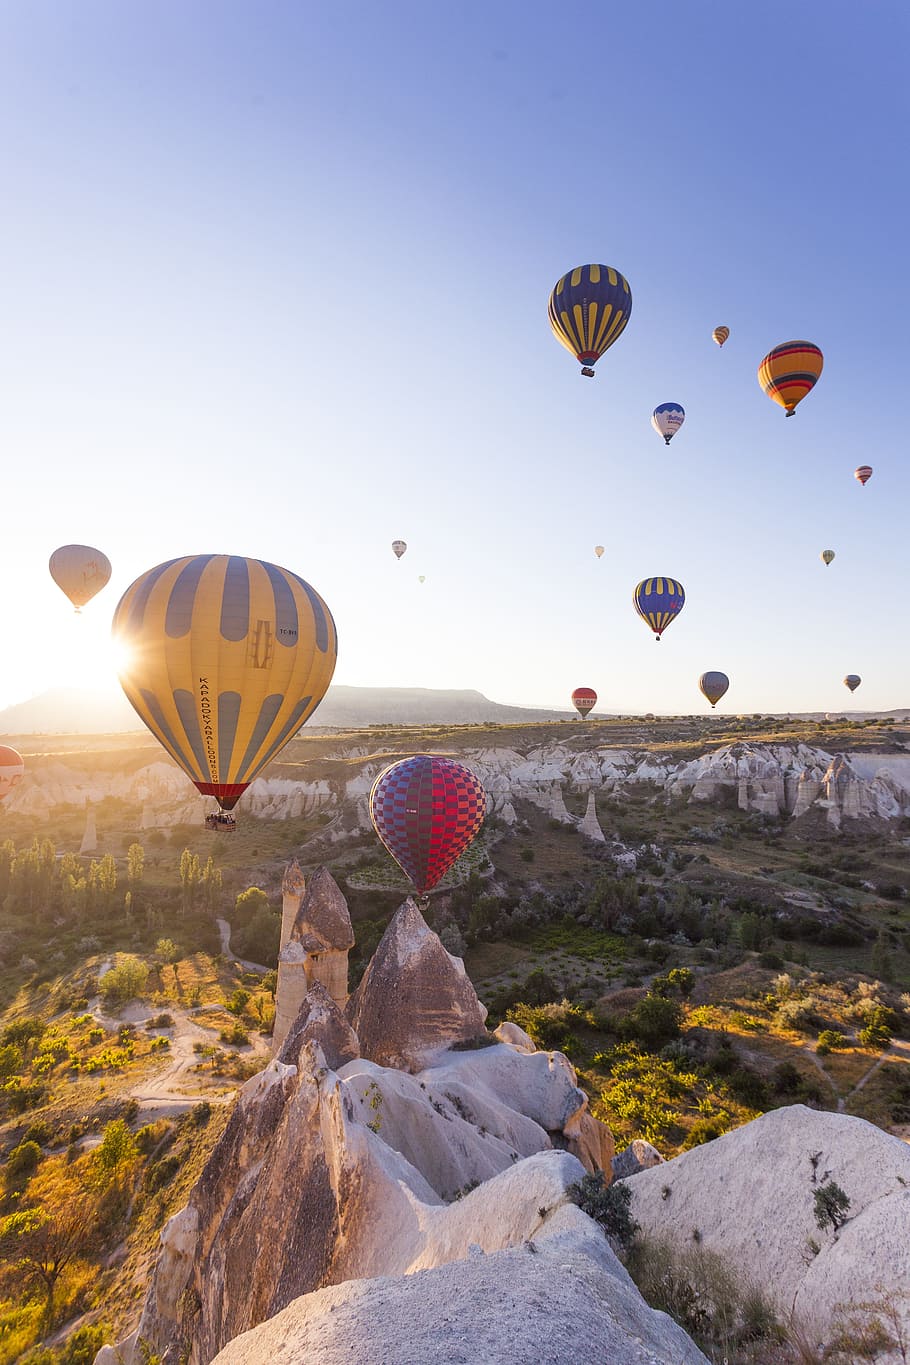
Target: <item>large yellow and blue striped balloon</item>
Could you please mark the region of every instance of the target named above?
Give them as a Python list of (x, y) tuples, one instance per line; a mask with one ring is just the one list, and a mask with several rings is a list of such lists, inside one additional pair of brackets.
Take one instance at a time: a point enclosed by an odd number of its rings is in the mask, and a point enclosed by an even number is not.
[(195, 555), (168, 561), (141, 575), (125, 592), (114, 613), (112, 633), (124, 653), (119, 677), (126, 696), (144, 723), (204, 795), (214, 796), (224, 810), (231, 809), (252, 780), (313, 713), (329, 686), (337, 658), (337, 636), (331, 613), (319, 595), (296, 574), (267, 562), (228, 555)]
[(599, 264), (590, 264), (572, 269), (557, 282), (550, 295), (548, 313), (551, 327), (557, 339), (582, 365), (582, 374), (593, 378), (593, 365), (622, 333), (630, 316), (632, 300), (629, 284), (614, 268)]
[(655, 633), (658, 643), (662, 633), (681, 611), (685, 602), (685, 593), (682, 585), (679, 581), (663, 576), (653, 576), (641, 581), (634, 590), (633, 601), (637, 612)]

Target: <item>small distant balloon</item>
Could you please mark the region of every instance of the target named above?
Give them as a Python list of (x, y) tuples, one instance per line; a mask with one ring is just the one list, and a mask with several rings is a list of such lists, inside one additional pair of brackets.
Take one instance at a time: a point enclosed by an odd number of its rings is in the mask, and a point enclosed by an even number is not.
[(685, 593), (681, 582), (662, 576), (653, 576), (641, 581), (633, 592), (633, 602), (638, 613), (654, 632), (659, 643), (663, 632), (683, 608), (685, 601)]
[(424, 575), (419, 575), (418, 578), (419, 583), (423, 584), (426, 580), (426, 576)]
[(666, 402), (656, 407), (652, 415), (651, 422), (654, 429), (665, 439), (665, 444), (669, 445), (672, 438), (684, 423), (685, 419), (685, 412), (681, 404), (670, 402)]
[(392, 550), (399, 561), (407, 549), (407, 545), (405, 541), (398, 539), (392, 542)]
[(594, 553), (599, 560), (603, 555), (606, 548), (602, 545), (596, 545), (594, 548)]
[(758, 370), (758, 382), (770, 398), (784, 408), (788, 417), (792, 416), (798, 403), (812, 390), (821, 374), (824, 362), (822, 352), (815, 344), (805, 341), (790, 341), (774, 348), (762, 361)]
[(712, 334), (712, 338), (719, 347), (723, 346), (725, 342), (729, 337), (730, 331), (729, 327), (723, 325), (715, 328)]
[(709, 671), (702, 674), (699, 681), (699, 687), (702, 693), (709, 701), (713, 709), (729, 688), (729, 678), (721, 671)]
[(557, 339), (582, 365), (582, 374), (587, 377), (594, 377), (593, 366), (622, 333), (630, 316), (632, 300), (629, 284), (614, 268), (599, 264), (589, 264), (569, 270), (555, 285), (550, 295), (548, 314), (552, 330)]
[(0, 746), (0, 800), (4, 799), (21, 781), (25, 767), (23, 757), (14, 749), (7, 746)]
[(826, 549), (821, 552), (820, 557), (827, 567), (828, 567), (835, 558), (835, 552), (830, 549)]
[(848, 674), (843, 680), (844, 684), (853, 694), (861, 683), (861, 676), (854, 674)]
[(52, 578), (65, 594), (78, 612), (87, 603), (107, 584), (111, 575), (111, 563), (100, 550), (85, 545), (66, 545), (55, 550), (49, 559), (49, 570)]
[(578, 711), (583, 720), (597, 703), (597, 694), (593, 689), (586, 687), (578, 687), (573, 691), (571, 699), (574, 707)]
[(854, 477), (864, 486), (872, 476), (873, 470), (871, 466), (866, 465), (862, 465), (855, 470)]

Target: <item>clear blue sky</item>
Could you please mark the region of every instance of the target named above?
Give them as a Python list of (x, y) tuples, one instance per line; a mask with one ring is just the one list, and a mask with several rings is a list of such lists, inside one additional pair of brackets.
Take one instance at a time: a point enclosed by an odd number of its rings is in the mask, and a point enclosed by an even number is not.
[[(304, 575), (332, 607), (341, 639), (337, 683), (476, 687), (499, 701), (563, 706), (574, 685), (594, 686), (605, 710), (703, 711), (696, 678), (706, 668), (731, 674), (727, 711), (880, 708), (910, 705), (905, 578), (910, 490), (903, 409), (908, 367), (907, 7), (904, 1), (737, 4), (325, 3), (32, 1), (0, 7), (0, 124), (4, 257), (0, 338), (0, 439), (7, 497), (2, 553), (5, 641), (0, 705), (56, 686), (103, 678), (108, 622), (121, 592), (140, 572), (173, 555), (221, 551), (271, 559)], [(621, 269), (634, 292), (630, 325), (588, 382), (548, 330), (547, 295), (561, 273), (591, 260)], [(791, 421), (759, 391), (756, 366), (771, 345), (793, 338), (812, 339), (825, 353), (824, 375)], [(78, 619), (46, 574), (49, 552), (70, 541), (99, 545), (114, 563), (113, 582)], [(659, 646), (631, 607), (634, 583), (653, 572), (681, 578), (688, 603)], [(649, 426), (654, 405), (681, 401), (688, 420), (668, 450)], [(852, 670), (864, 678), (853, 700), (840, 682)], [(865, 490), (851, 476), (864, 462), (876, 469)], [(732, 331), (722, 352), (709, 335), (722, 322)], [(389, 546), (400, 535), (410, 546), (399, 564)]]

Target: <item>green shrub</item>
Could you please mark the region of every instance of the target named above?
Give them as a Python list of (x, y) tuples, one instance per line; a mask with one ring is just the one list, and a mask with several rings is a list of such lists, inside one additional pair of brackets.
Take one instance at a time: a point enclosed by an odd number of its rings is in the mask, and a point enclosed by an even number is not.
[(868, 1023), (858, 1033), (859, 1042), (864, 1046), (882, 1050), (888, 1049), (892, 1041), (892, 1033), (886, 1024), (878, 1021)]
[(567, 1189), (568, 1197), (602, 1227), (606, 1235), (624, 1249), (629, 1247), (639, 1227), (632, 1217), (630, 1210), (632, 1190), (623, 1183), (606, 1184), (603, 1171), (595, 1171)]
[(695, 1122), (687, 1135), (683, 1145), (687, 1150), (700, 1145), (704, 1145), (722, 1135), (729, 1130), (729, 1121), (726, 1116), (718, 1115), (711, 1118), (700, 1119)]
[(5, 1178), (8, 1184), (28, 1180), (37, 1168), (43, 1154), (37, 1142), (30, 1140), (21, 1143), (11, 1150), (7, 1158), (5, 1169)]
[(620, 1037), (629, 1042), (636, 1043), (646, 1049), (658, 1050), (681, 1034), (682, 1010), (677, 1001), (650, 994), (635, 1005), (618, 1024), (617, 1029)]
[(59, 1365), (91, 1365), (95, 1357), (105, 1343), (111, 1339), (112, 1331), (102, 1324), (86, 1324), (76, 1329), (63, 1345), (57, 1358)]
[(219, 1040), (224, 1043), (233, 1046), (244, 1046), (249, 1044), (249, 1035), (242, 1025), (238, 1022), (228, 1029), (224, 1029), (219, 1032)]
[(181, 1165), (180, 1158), (173, 1153), (162, 1158), (149, 1167), (144, 1178), (145, 1187), (151, 1194), (171, 1182), (179, 1170)]
[(560, 1050), (568, 1056), (577, 1048), (577, 1039), (572, 1031), (573, 1025), (590, 1022), (585, 1012), (565, 999), (559, 1005), (555, 1002), (539, 1006), (530, 1006), (520, 1002), (507, 1011), (507, 1019), (517, 1024), (526, 1031), (538, 1047), (547, 1050)]
[(149, 968), (136, 957), (124, 957), (120, 962), (109, 970), (99, 981), (99, 994), (108, 1007), (121, 1005), (134, 998), (140, 997), (146, 988)]
[(5, 1079), (21, 1073), (24, 1066), (24, 1056), (21, 1048), (12, 1042), (0, 1047), (0, 1079)]
[(819, 1055), (826, 1055), (833, 1051), (843, 1047), (846, 1041), (845, 1036), (837, 1030), (825, 1029), (819, 1033), (815, 1052)]
[(829, 1227), (835, 1232), (845, 1223), (851, 1202), (849, 1196), (833, 1181), (829, 1181), (813, 1190), (814, 1213), (817, 1225), (822, 1231)]

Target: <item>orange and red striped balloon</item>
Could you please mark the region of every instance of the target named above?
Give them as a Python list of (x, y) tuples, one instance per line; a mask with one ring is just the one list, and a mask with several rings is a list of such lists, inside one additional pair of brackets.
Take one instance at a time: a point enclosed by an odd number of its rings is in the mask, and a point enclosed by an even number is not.
[(814, 387), (822, 371), (824, 362), (821, 350), (813, 343), (806, 341), (791, 341), (777, 346), (764, 358), (758, 369), (758, 381), (768, 396), (785, 409), (787, 416), (792, 416), (797, 405)]
[(872, 476), (873, 471), (872, 466), (864, 465), (857, 468), (854, 473), (854, 477), (864, 486)]

